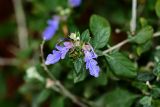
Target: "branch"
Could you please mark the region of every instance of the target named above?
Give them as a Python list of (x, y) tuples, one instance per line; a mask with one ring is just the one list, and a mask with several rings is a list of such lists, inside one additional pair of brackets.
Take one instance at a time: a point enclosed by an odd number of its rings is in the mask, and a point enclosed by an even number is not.
[(137, 16), (136, 12), (137, 4), (137, 0), (132, 0), (132, 16), (130, 24), (130, 30), (133, 35), (135, 34), (136, 28), (136, 16)]
[(117, 49), (129, 42), (129, 39), (127, 39), (123, 41), (112, 47), (104, 51), (103, 50), (103, 54), (105, 54), (112, 51), (112, 50)]
[[(54, 83), (53, 85), (54, 87), (52, 87), (53, 90), (60, 93), (61, 94), (67, 97), (73, 101), (71, 102), (73, 102), (81, 107), (88, 107), (86, 104), (81, 101), (73, 94), (62, 85), (61, 82), (54, 77), (45, 64), (44, 54), (43, 49), (45, 41), (42, 41), (41, 46), (40, 44), (41, 50), (41, 54), (42, 62), (42, 66), (48, 75), (52, 80)], [(53, 88), (55, 87), (56, 85), (56, 88)]]
[[(136, 12), (137, 4), (137, 0), (132, 0), (132, 16), (130, 24), (130, 28), (131, 34), (135, 35), (133, 34), (135, 34), (136, 26)], [(105, 54), (115, 49), (117, 49), (129, 42), (131, 41), (128, 39), (127, 39), (125, 40), (110, 48), (104, 51), (103, 50), (103, 54)]]
[[(132, 17), (130, 25), (130, 29), (132, 34), (135, 34), (136, 26), (136, 12), (137, 4), (137, 0), (132, 0)], [(118, 49), (122, 47), (124, 45), (130, 42), (132, 40), (127, 39), (125, 40), (124, 40), (116, 45), (111, 47), (112, 48), (106, 49), (108, 50), (103, 51), (103, 54), (105, 54), (114, 50), (114, 49)], [(157, 32), (153, 34), (153, 37), (159, 37), (160, 36), (160, 32)]]
[(82, 102), (74, 95), (69, 91), (68, 91), (58, 80), (57, 85), (60, 89), (61, 92), (62, 90), (62, 94), (67, 97), (71, 99), (74, 103), (82, 107), (89, 107), (87, 105)]
[(153, 34), (153, 37), (157, 37), (160, 36), (160, 32), (157, 32)]
[[(122, 46), (130, 42), (132, 40), (130, 39), (126, 39), (121, 42), (113, 46), (108, 49), (103, 51), (103, 54), (105, 54), (114, 50), (117, 49), (121, 48)], [(153, 38), (158, 37), (160, 36), (160, 32), (157, 32), (153, 34)]]
[(13, 58), (0, 58), (0, 66), (7, 66), (5, 65), (9, 66), (8, 65), (12, 66), (16, 66), (17, 65), (16, 61), (17, 63), (17, 60)]
[(25, 14), (23, 10), (22, 1), (20, 0), (13, 0), (13, 3), (15, 12), (16, 20), (17, 20), (18, 32), (19, 44), (21, 49), (25, 49), (28, 48), (28, 33), (27, 29), (26, 24)]

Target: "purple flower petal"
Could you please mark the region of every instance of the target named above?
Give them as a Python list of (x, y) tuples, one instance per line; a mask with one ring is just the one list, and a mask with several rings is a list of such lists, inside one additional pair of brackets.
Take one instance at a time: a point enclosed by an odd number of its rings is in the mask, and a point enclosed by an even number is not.
[(93, 77), (98, 77), (99, 75), (99, 73), (100, 69), (98, 65), (97, 67), (97, 62), (93, 59), (89, 60), (86, 62), (86, 69), (89, 69), (90, 75), (95, 76)]
[(91, 50), (92, 58), (97, 58), (97, 55), (94, 51), (93, 47), (91, 47)]
[(89, 69), (90, 75), (95, 76), (93, 77), (98, 77), (99, 75), (100, 68), (99, 67), (97, 64), (98, 64), (96, 60), (93, 59), (98, 57), (97, 56), (92, 47), (90, 46), (92, 45), (85, 45), (84, 44), (83, 49), (85, 55), (84, 60), (86, 63), (86, 69)]
[(65, 57), (65, 56), (69, 50), (68, 48), (61, 46), (56, 45), (56, 47), (59, 51), (61, 54), (61, 59), (64, 59)]
[(97, 56), (95, 52), (91, 51), (92, 52), (86, 51), (84, 51), (85, 57), (84, 61), (85, 59), (85, 61), (95, 58), (97, 58)]
[(95, 59), (91, 59), (87, 61), (86, 62), (86, 69), (88, 69), (89, 68), (91, 63), (93, 64), (91, 65), (97, 65), (97, 61), (93, 60)]
[(47, 56), (45, 64), (47, 65), (56, 63), (57, 62), (61, 59), (64, 59), (66, 55), (69, 50), (69, 49), (73, 47), (73, 43), (69, 42), (64, 42), (64, 46), (62, 46), (56, 45), (57, 52), (56, 50), (53, 50), (53, 54), (50, 54)]
[(93, 58), (97, 58), (97, 56), (95, 52), (94, 51), (93, 47), (90, 45), (84, 45), (83, 48), (86, 58), (92, 59)]
[(81, 4), (81, 0), (69, 0), (69, 3), (71, 7), (77, 7)]
[(68, 48), (69, 49), (73, 47), (73, 43), (71, 42), (64, 42), (64, 46)]
[(84, 51), (85, 57), (84, 58), (85, 62), (91, 59), (92, 59), (92, 54), (88, 51)]
[(44, 31), (42, 35), (43, 35), (43, 39), (46, 40), (50, 40), (55, 34), (58, 29), (59, 25), (59, 18), (57, 16), (55, 17), (51, 20), (48, 20), (47, 24), (48, 22), (48, 26)]
[(61, 59), (64, 59), (66, 55), (69, 50), (69, 49), (73, 47), (73, 43), (69, 42), (64, 42), (64, 46), (60, 46), (56, 45), (56, 48), (60, 51), (61, 55)]
[(54, 64), (59, 61), (61, 57), (61, 53), (58, 51), (53, 50), (53, 54), (49, 54), (46, 59), (45, 64), (47, 65)]
[(55, 33), (56, 31), (51, 27), (53, 26), (48, 26), (50, 27), (47, 27), (43, 33), (43, 39), (46, 40), (50, 40)]

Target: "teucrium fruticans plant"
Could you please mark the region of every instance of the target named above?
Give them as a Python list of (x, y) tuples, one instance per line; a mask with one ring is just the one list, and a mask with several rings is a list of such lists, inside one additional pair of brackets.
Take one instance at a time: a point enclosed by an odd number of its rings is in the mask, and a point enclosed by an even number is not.
[[(160, 77), (160, 58), (159, 54), (160, 49), (159, 46), (155, 47), (158, 43), (153, 43), (153, 39), (159, 36), (160, 34), (155, 32), (153, 28), (150, 23), (144, 18), (140, 18), (140, 23), (137, 22), (137, 27), (134, 32), (130, 32), (129, 28), (121, 29), (116, 29), (116, 33), (118, 32), (122, 32), (127, 35), (125, 40), (120, 42), (115, 45), (112, 44), (112, 40), (115, 34), (114, 29), (115, 26), (111, 26), (110, 22), (104, 17), (95, 14), (90, 16), (88, 28), (89, 29), (85, 28), (86, 30), (78, 32), (78, 30), (74, 31), (70, 30), (70, 26), (66, 24), (71, 14), (71, 10), (61, 8), (48, 22), (48, 25), (42, 34), (43, 36), (43, 40), (48, 43), (52, 42), (56, 39), (54, 35), (58, 38), (56, 45), (50, 47), (54, 47), (51, 52), (46, 52), (47, 48), (43, 50), (45, 50), (45, 60), (44, 64), (49, 68), (49, 72), (55, 74), (53, 73), (61, 71), (61, 69), (66, 69), (55, 76), (61, 77), (68, 78), (61, 82), (70, 88), (70, 83), (65, 83), (72, 79), (74, 83), (72, 88), (82, 87), (82, 90), (79, 91), (85, 99), (89, 100), (93, 98), (95, 102), (88, 103), (95, 107), (129, 107), (134, 106), (139, 107), (150, 107), (159, 100), (160, 96), (160, 87), (159, 83)], [(78, 7), (82, 1), (80, 0), (67, 0), (67, 6), (72, 9)], [(69, 31), (66, 35), (60, 32), (63, 26), (64, 22), (68, 27)], [(155, 12), (159, 18), (159, 0), (156, 0)], [(55, 81), (49, 81), (49, 83), (47, 78), (48, 87), (51, 88)], [(145, 52), (148, 52), (153, 55), (142, 58), (142, 57)], [(123, 49), (119, 49), (123, 46), (128, 43), (129, 45)], [(27, 70), (27, 78), (31, 78), (31, 77)], [(32, 78), (36, 78), (40, 80), (37, 76), (32, 76)], [(45, 90), (42, 95), (47, 92)], [(117, 34), (116, 34), (116, 36), (122, 36)], [(133, 105), (134, 101), (137, 103)]]

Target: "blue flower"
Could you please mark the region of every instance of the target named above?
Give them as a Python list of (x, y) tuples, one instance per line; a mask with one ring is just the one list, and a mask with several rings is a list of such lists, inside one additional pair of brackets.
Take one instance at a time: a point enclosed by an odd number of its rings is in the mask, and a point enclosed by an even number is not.
[(59, 16), (54, 16), (53, 19), (49, 20), (48, 21), (48, 27), (44, 30), (43, 35), (43, 40), (50, 40), (55, 34), (58, 29), (59, 25)]
[(60, 59), (61, 57), (61, 53), (59, 51), (53, 50), (52, 54), (49, 54), (46, 59), (45, 64), (48, 65), (57, 63)]
[(97, 61), (93, 60), (95, 59), (91, 59), (87, 61), (86, 62), (86, 69), (89, 69), (90, 75), (95, 76), (93, 77), (98, 77), (99, 75), (99, 73), (100, 69), (98, 65), (97, 67)]
[(98, 65), (96, 64), (98, 64), (96, 60), (93, 59), (98, 57), (97, 56), (93, 49), (90, 45), (86, 45), (83, 47), (84, 53), (85, 55), (84, 60), (86, 63), (86, 69), (89, 69), (90, 75), (95, 76), (93, 77), (98, 77), (99, 75), (100, 69)]
[(69, 0), (69, 3), (71, 7), (77, 7), (81, 4), (81, 0)]
[(59, 51), (61, 54), (61, 59), (64, 59), (65, 57), (65, 56), (69, 50), (69, 49), (63, 46), (60, 46), (56, 45), (56, 47)]
[(56, 48), (60, 51), (61, 55), (61, 59), (64, 59), (66, 54), (68, 53), (69, 49), (73, 47), (73, 44), (70, 42), (64, 42), (64, 46), (60, 46), (56, 45)]
[(56, 49), (58, 50), (53, 50), (52, 54), (49, 54), (46, 59), (45, 64), (47, 65), (54, 64), (60, 60), (60, 59), (64, 59), (69, 50), (69, 49), (73, 47), (73, 44), (70, 42), (64, 42), (64, 46), (60, 46), (56, 45)]

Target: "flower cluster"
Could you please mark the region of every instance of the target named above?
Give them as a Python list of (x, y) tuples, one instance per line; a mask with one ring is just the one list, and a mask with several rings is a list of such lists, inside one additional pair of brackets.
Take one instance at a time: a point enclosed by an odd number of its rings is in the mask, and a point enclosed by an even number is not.
[(58, 16), (54, 16), (53, 19), (49, 20), (48, 21), (48, 26), (44, 31), (42, 35), (43, 35), (43, 40), (50, 40), (55, 34), (58, 29), (59, 25), (60, 17)]
[[(80, 38), (75, 36), (77, 35), (73, 33), (70, 36), (71, 41), (64, 41), (63, 45), (62, 46), (60, 45), (56, 45), (56, 50), (53, 50), (52, 54), (49, 54), (46, 59), (45, 64), (48, 65), (57, 63), (60, 59), (64, 59), (67, 53), (71, 50), (76, 50), (80, 48), (80, 53), (83, 53), (84, 61), (86, 64), (86, 69), (89, 69), (90, 76), (91, 75), (95, 77), (98, 77), (99, 75), (100, 68), (99, 67), (97, 64), (98, 64), (96, 60), (94, 60), (98, 57), (97, 56), (93, 49), (91, 45), (86, 43), (81, 43)], [(79, 57), (78, 54), (77, 56)]]

